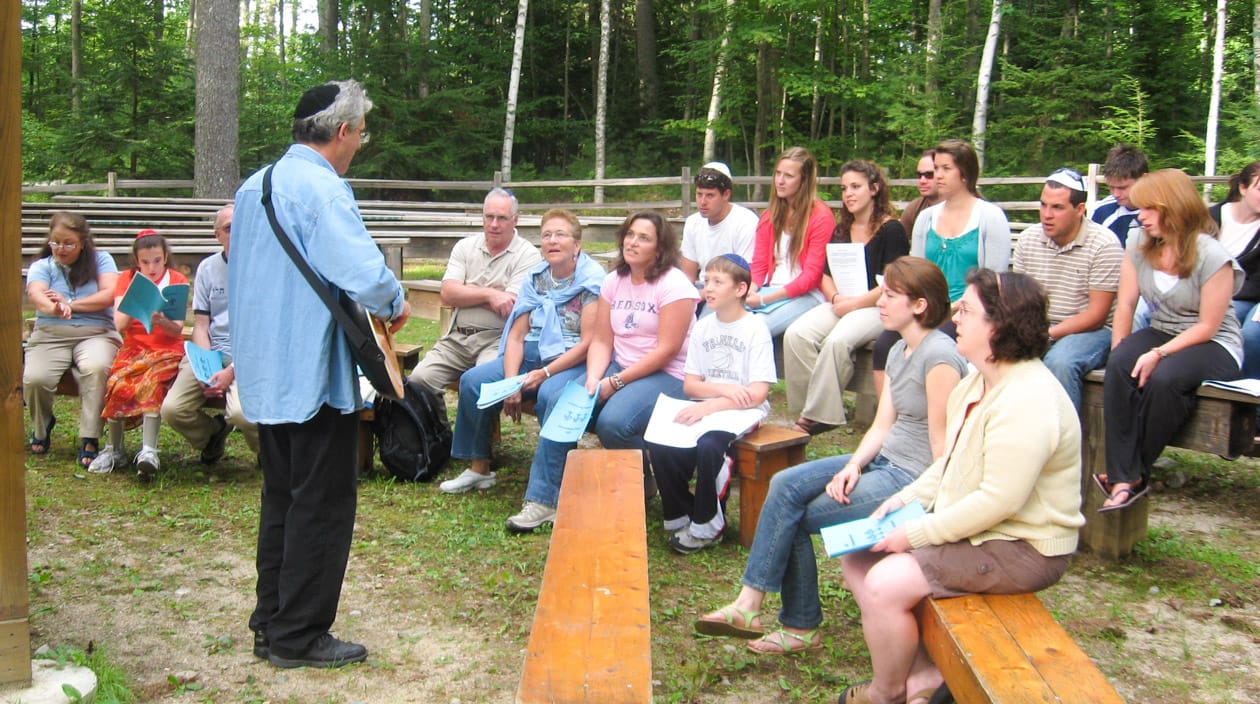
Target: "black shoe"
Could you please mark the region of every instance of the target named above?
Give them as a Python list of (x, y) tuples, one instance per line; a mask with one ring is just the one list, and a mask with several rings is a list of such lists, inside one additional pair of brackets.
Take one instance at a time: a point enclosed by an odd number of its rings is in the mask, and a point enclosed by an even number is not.
[(264, 632), (254, 632), (254, 639), (253, 652), (254, 656), (265, 661), (269, 659), (270, 651), (268, 639)]
[(218, 429), (214, 432), (201, 453), (200, 460), (203, 464), (209, 465), (215, 463), (221, 459), (224, 453), (226, 440), (232, 429), (232, 426), (228, 424), (222, 416), (215, 416), (219, 425)]
[(272, 665), (283, 668), (312, 667), (333, 668), (364, 661), (369, 651), (362, 645), (338, 639), (327, 632), (317, 637), (304, 653), (291, 657), (277, 654), (275, 649), (270, 649), (268, 660)]

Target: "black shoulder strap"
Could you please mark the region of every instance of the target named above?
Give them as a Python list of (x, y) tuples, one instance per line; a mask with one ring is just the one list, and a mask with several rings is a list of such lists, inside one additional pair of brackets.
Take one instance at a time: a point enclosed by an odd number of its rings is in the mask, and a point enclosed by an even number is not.
[(336, 300), (328, 285), (321, 281), (299, 252), (278, 221), (272, 200), (271, 177), (274, 163), (265, 170), (263, 178), (261, 201), (264, 207), (270, 224), (283, 249), (331, 313), (353, 348), (358, 349), (367, 341), (367, 337), (359, 328)]

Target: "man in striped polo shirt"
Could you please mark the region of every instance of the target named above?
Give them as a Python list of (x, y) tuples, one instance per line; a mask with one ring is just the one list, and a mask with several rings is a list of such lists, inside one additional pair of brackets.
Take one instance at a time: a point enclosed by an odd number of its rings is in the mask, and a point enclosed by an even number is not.
[(1067, 168), (1055, 170), (1046, 181), (1040, 197), (1040, 222), (1026, 229), (1020, 236), (1012, 261), (1012, 269), (1036, 279), (1048, 295), (1051, 345), (1043, 360), (1064, 387), (1079, 413), (1083, 378), (1089, 372), (1105, 364), (1110, 350), (1111, 334), (1110, 327), (1124, 253), (1115, 237), (1108, 229), (1085, 216), (1086, 191), (1083, 179), (1078, 172)]

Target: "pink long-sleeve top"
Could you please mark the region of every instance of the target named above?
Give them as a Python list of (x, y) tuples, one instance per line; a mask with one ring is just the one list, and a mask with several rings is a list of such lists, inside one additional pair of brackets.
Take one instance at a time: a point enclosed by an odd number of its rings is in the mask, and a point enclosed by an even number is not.
[[(819, 287), (826, 258), (826, 246), (830, 239), (835, 226), (834, 216), (831, 209), (820, 199), (815, 199), (807, 227), (805, 245), (798, 260), (802, 272), (783, 287), (789, 297), (795, 298)], [(756, 232), (752, 265), (752, 281), (760, 287), (765, 285), (772, 277), (776, 263), (773, 241), (773, 227), (767, 210), (762, 213)], [(793, 237), (801, 235), (792, 232)]]

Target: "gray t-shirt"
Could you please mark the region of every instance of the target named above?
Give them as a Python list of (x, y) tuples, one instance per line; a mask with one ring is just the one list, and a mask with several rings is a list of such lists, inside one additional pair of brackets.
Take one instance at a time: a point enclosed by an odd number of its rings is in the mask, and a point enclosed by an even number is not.
[(203, 260), (198, 267), (194, 282), (193, 303), (194, 314), (206, 314), (209, 318), (209, 336), (212, 350), (217, 350), (230, 358), (231, 354), (227, 285), (228, 277), (228, 265), (226, 257), (221, 252)]
[[(1197, 240), (1197, 259), (1195, 267), (1186, 278), (1179, 278), (1171, 287), (1163, 288), (1158, 283), (1155, 269), (1145, 258), (1139, 247), (1149, 238), (1144, 229), (1131, 232), (1126, 244), (1126, 255), (1136, 270), (1139, 292), (1151, 309), (1150, 327), (1172, 335), (1177, 335), (1198, 322), (1203, 284), (1224, 266), (1231, 266), (1234, 274), (1232, 294), (1241, 288), (1244, 277), (1243, 271), (1216, 238), (1206, 234), (1199, 234)], [(1232, 306), (1227, 305), (1224, 318), (1212, 340), (1223, 347), (1237, 360), (1241, 361), (1243, 354), (1241, 330)]]
[(967, 373), (967, 362), (957, 351), (954, 340), (938, 330), (932, 330), (907, 358), (905, 340), (898, 340), (890, 350), (886, 366), (887, 381), (893, 405), (898, 413), (879, 453), (900, 467), (917, 475), (929, 466), (933, 460), (929, 437), (925, 384), (927, 373), (938, 364), (946, 364), (958, 371), (960, 377)]

